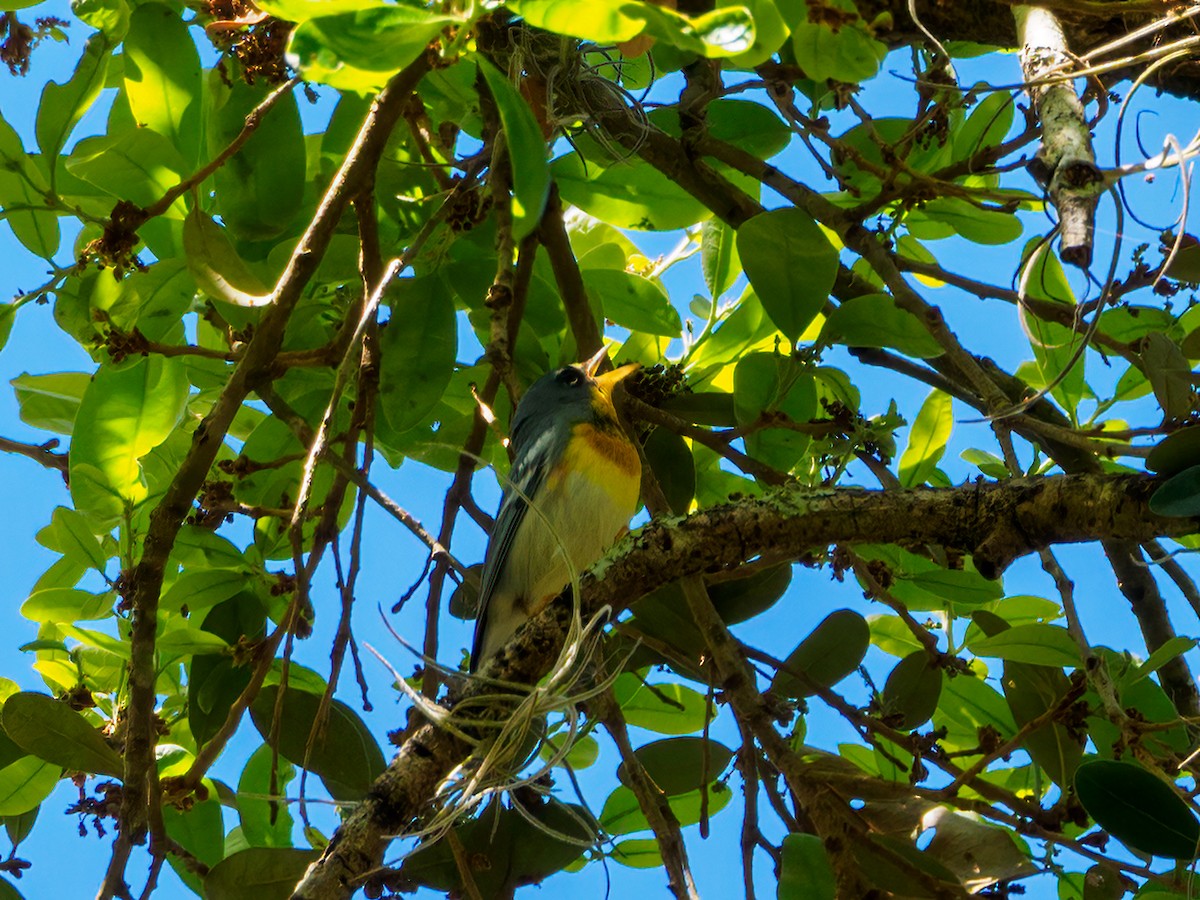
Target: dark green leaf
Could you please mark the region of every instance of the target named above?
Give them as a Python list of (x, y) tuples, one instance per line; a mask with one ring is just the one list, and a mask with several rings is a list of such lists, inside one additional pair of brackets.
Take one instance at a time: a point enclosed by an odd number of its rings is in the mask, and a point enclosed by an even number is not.
[[(331, 702), (325, 727), (315, 736), (310, 735), (318, 721), (317, 713), (321, 698), (305, 691), (290, 689), (284, 694), (277, 747), (280, 753), (298, 766), (303, 765), (320, 776), (332, 795), (341, 800), (360, 799), (386, 765), (379, 746), (364, 723), (349, 707), (337, 700)], [(271, 734), (275, 703), (279, 693), (277, 685), (263, 688), (251, 708), (252, 720), (265, 740)]]
[(821, 838), (815, 835), (791, 833), (785, 836), (782, 845), (782, 857), (777, 896), (779, 900), (836, 900), (836, 879)]
[[(869, 646), (870, 630), (866, 621), (859, 613), (843, 609), (829, 614), (798, 646), (786, 659), (784, 669), (780, 670), (772, 684), (772, 690), (786, 697), (803, 698), (815, 692), (810, 685), (825, 687), (832, 686), (855, 670), (861, 663)], [(805, 682), (793, 677), (792, 672), (805, 675)]]
[[(717, 742), (699, 737), (684, 736), (655, 741), (637, 748), (635, 754), (649, 776), (662, 791), (669, 796), (684, 794), (711, 783), (717, 779), (732, 759), (734, 752)], [(627, 784), (626, 765), (622, 762), (617, 771), (618, 779)]]
[(773, 606), (784, 594), (792, 580), (792, 568), (789, 563), (760, 571), (747, 577), (723, 581), (709, 586), (709, 594), (714, 606), (726, 624), (736, 624), (754, 617)]
[[(455, 834), (468, 858), (475, 863), (472, 873), (481, 897), (508, 897), (517, 885), (537, 882), (573, 863), (596, 838), (595, 822), (584, 808), (551, 800), (542, 804), (525, 802), (525, 814), (493, 802), (479, 816), (455, 827)], [(445, 839), (432, 844), (420, 846), (404, 863), (404, 872), (419, 884), (445, 892), (462, 893), (462, 881), (454, 855)], [(530, 823), (524, 815), (532, 817), (538, 824)]]
[(940, 698), (943, 682), (942, 672), (926, 650), (922, 649), (909, 654), (896, 665), (890, 674), (883, 690), (881, 703), (884, 715), (897, 717), (897, 727), (906, 730), (917, 728), (932, 716)]
[[(251, 136), (215, 173), (216, 211), (227, 229), (236, 237), (247, 240), (264, 240), (283, 234), (303, 205), (306, 181), (306, 153), (299, 111), (294, 95), (289, 94), (278, 101)], [(273, 86), (262, 81), (247, 85), (236, 69), (229, 78), (214, 70), (207, 79), (212, 111), (207, 118), (207, 147), (210, 156), (216, 156), (242, 131), (247, 116), (272, 90)], [(213, 266), (224, 273), (221, 259), (213, 259)], [(243, 289), (258, 294), (252, 283)]]
[(792, 342), (796, 341), (824, 306), (837, 274), (838, 254), (818, 225), (803, 212), (793, 207), (762, 213), (742, 224), (737, 233), (737, 249), (747, 276), (762, 304), (778, 329)]
[(1200, 465), (1194, 465), (1173, 476), (1158, 486), (1150, 499), (1150, 509), (1158, 515), (1166, 516), (1189, 517), (1200, 515)]
[[(1002, 681), (1005, 696), (1018, 727), (1023, 726), (1057, 705), (1070, 688), (1070, 683), (1061, 669), (1013, 661), (1005, 662)], [(1058, 722), (1051, 722), (1037, 729), (1027, 736), (1022, 744), (1033, 759), (1060, 788), (1066, 788), (1080, 761), (1083, 751), (1080, 741)]]
[(252, 848), (235, 853), (222, 860), (209, 871), (203, 882), (205, 897), (209, 900), (287, 900), (308, 866), (319, 855), (318, 851), (282, 848)]
[(1133, 849), (1153, 855), (1190, 861), (1195, 858), (1200, 837), (1200, 823), (1182, 798), (1164, 781), (1134, 763), (1112, 760), (1093, 760), (1080, 766), (1075, 774), (1074, 783), (1079, 800), (1098, 825)]
[(1149, 470), (1166, 477), (1174, 476), (1200, 463), (1200, 427), (1190, 427), (1175, 432), (1167, 436), (1154, 447), (1146, 459), (1146, 466)]
[(45, 761), (70, 770), (121, 777), (123, 773), (123, 763), (120, 757), (107, 743), (99, 730), (69, 706), (44, 694), (22, 691), (5, 700), (2, 716), (3, 727), (8, 736), (25, 751)]
[(955, 158), (966, 159), (986, 149), (997, 146), (1003, 141), (1012, 125), (1015, 108), (1014, 98), (1010, 93), (1003, 91), (990, 91), (979, 101), (965, 121), (953, 135)]
[[(817, 414), (816, 387), (812, 376), (788, 357), (775, 353), (755, 352), (744, 355), (737, 364), (734, 373), (734, 402), (738, 425), (749, 426), (774, 413), (781, 413), (791, 422), (806, 423)], [(801, 459), (811, 443), (811, 435), (781, 427), (768, 427), (753, 431), (745, 440), (748, 454), (781, 471), (788, 471)]]
[(660, 427), (654, 430), (644, 444), (645, 455), (664, 493), (673, 512), (681, 515), (687, 513), (695, 492), (695, 468), (690, 449), (682, 437), (664, 428)]
[(392, 316), (380, 339), (381, 350), (379, 402), (384, 416), (391, 428), (398, 433), (406, 431), (422, 421), (440, 401), (454, 372), (458, 337), (453, 301), (437, 278), (403, 279), (392, 289), (390, 301)]

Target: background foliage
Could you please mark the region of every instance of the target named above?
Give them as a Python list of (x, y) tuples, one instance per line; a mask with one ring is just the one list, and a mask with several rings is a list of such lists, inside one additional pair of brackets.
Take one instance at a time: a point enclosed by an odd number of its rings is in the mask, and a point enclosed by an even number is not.
[[(1200, 506), (1194, 379), (1200, 246), (1187, 230), (1195, 68), (1197, 5), (1148, 2), (939, 5), (830, 0), (657, 4), (618, 0), (419, 4), (361, 0), (76, 1), (71, 5), (0, 0), (4, 94), (37, 109), (25, 128), (6, 99), (0, 125), (0, 213), (22, 255), (49, 267), (47, 281), (0, 304), (0, 351), (36, 361), (11, 379), (19, 420), (5, 422), (0, 447), (63, 500), (30, 525), (52, 562), (13, 602), (37, 631), (0, 685), (0, 810), (12, 845), (0, 896), (18, 896), (26, 849), (55, 824), (65, 779), (78, 786), (71, 821), (112, 841), (93, 878), (101, 897), (189, 890), (212, 899), (313, 896), (417, 890), (496, 898), (554, 875), (564, 891), (617, 878), (623, 889), (798, 898), (1038, 893), (1067, 898), (1186, 897), (1200, 833), (1192, 756), (1200, 707), (1188, 658), (1200, 600), (1189, 570)], [(487, 675), (544, 686), (524, 699), (459, 678), (482, 535), (510, 462), (502, 438), (513, 403), (539, 374), (601, 348), (644, 366), (622, 407), (647, 459), (646, 512), (660, 518), (579, 590), (585, 614), (608, 602), (620, 613), (592, 667), (573, 664), (539, 635), (570, 622), (561, 606)], [(38, 59), (69, 38), (70, 77), (36, 82)], [(53, 327), (75, 345), (60, 357), (15, 346), (22, 335), (56, 348)], [(1003, 576), (1012, 556), (1032, 552), (1045, 574)], [(1043, 38), (1044, 9), (1061, 14), (1064, 48)], [(418, 665), (382, 622), (445, 668)], [(1053, 545), (1095, 540), (1085, 555)]]

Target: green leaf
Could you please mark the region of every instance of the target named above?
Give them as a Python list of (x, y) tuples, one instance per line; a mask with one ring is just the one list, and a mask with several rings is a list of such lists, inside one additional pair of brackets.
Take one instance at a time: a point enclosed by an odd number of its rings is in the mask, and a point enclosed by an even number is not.
[[(239, 255), (224, 230), (196, 206), (185, 219), (182, 232), (182, 241), (188, 270), (201, 290), (211, 298), (238, 306), (250, 308), (266, 305), (271, 300), (271, 291), (246, 264)], [(244, 209), (240, 213), (234, 211), (234, 219), (246, 224), (255, 214)], [(240, 197), (232, 203), (244, 203), (246, 198)]]
[(673, 682), (644, 683), (632, 673), (625, 673), (618, 678), (613, 688), (616, 699), (628, 724), (662, 734), (681, 735), (697, 732), (703, 728), (707, 715), (707, 700), (706, 696), (682, 684)]
[(169, 435), (181, 418), (188, 393), (185, 368), (179, 359), (153, 357), (138, 360), (120, 369), (102, 365), (82, 398), (76, 420), (76, 430), (70, 457), (71, 492), (76, 508), (106, 521), (115, 520), (127, 507), (143, 501), (148, 495), (139, 461)]
[(756, 572), (748, 577), (722, 581), (709, 586), (708, 590), (714, 606), (726, 624), (734, 624), (751, 619), (770, 608), (782, 598), (792, 580), (792, 566), (784, 564)]
[(288, 62), (301, 71), (306, 80), (323, 83), (342, 90), (362, 92), (376, 90), (384, 85), (392, 73), (401, 70), (415, 60), (446, 25), (456, 20), (416, 5), (384, 6), (372, 3), (371, 7), (305, 19), (292, 33), (287, 52)]
[(1152, 333), (1143, 338), (1141, 352), (1142, 366), (1167, 421), (1184, 421), (1191, 415), (1194, 395), (1194, 378), (1190, 363), (1177, 344), (1169, 337), (1160, 333)]
[(1024, 229), (1019, 218), (1013, 213), (989, 209), (982, 209), (963, 199), (952, 197), (939, 197), (921, 206), (921, 218), (948, 226), (953, 233), (975, 243), (990, 245), (1006, 244), (1019, 239)]
[(903, 487), (912, 487), (925, 484), (933, 473), (944, 452), (953, 427), (952, 401), (949, 395), (935, 389), (929, 395), (921, 407), (910, 429), (908, 443), (899, 461), (899, 477)]
[(712, 213), (701, 203), (652, 166), (635, 158), (603, 169), (590, 160), (586, 165), (577, 152), (558, 157), (551, 165), (551, 172), (564, 200), (581, 209), (596, 219), (619, 228), (664, 231), (687, 227), (710, 217)]
[(19, 406), (21, 420), (30, 426), (55, 433), (67, 435), (71, 433), (80, 402), (91, 380), (91, 376), (81, 372), (60, 372), (42, 375), (23, 374), (10, 380)]
[(727, 224), (716, 218), (703, 222), (701, 230), (701, 261), (703, 276), (713, 299), (717, 299), (731, 288), (741, 273), (741, 266), (736, 245), (736, 234)]
[(944, 351), (916, 316), (897, 307), (893, 298), (885, 294), (871, 294), (847, 300), (829, 315), (821, 333), (821, 342), (839, 343), (849, 347), (890, 347), (910, 356), (924, 358), (940, 356)]
[(696, 478), (694, 462), (690, 448), (682, 437), (660, 426), (652, 432), (643, 447), (646, 459), (654, 473), (672, 511), (680, 515), (687, 513), (695, 493)]
[[(640, 808), (637, 798), (629, 788), (622, 785), (614, 790), (605, 801), (600, 816), (600, 823), (606, 833), (616, 836), (648, 830), (650, 826)], [(685, 827), (700, 821), (702, 804), (700, 790), (669, 797), (669, 804), (681, 826)], [(732, 790), (722, 782), (715, 782), (707, 788), (708, 796), (707, 813), (711, 817), (729, 805), (733, 794)]]
[(1130, 683), (1134, 683), (1156, 671), (1168, 662), (1197, 647), (1197, 640), (1193, 638), (1175, 636), (1168, 639), (1155, 650), (1151, 654), (1138, 668), (1136, 674)]
[(123, 773), (123, 763), (120, 756), (107, 743), (101, 733), (80, 714), (66, 704), (41, 693), (21, 692), (10, 697), (3, 703), (2, 722), (4, 730), (12, 740), (27, 752), (58, 767), (93, 774), (105, 774), (120, 778)]
[(584, 270), (583, 277), (589, 296), (602, 307), (605, 317), (632, 331), (672, 338), (678, 338), (682, 329), (682, 323), (678, 313), (671, 304), (665, 292), (653, 281), (628, 272), (610, 269)]
[(61, 767), (32, 756), (25, 756), (0, 769), (0, 816), (20, 815), (36, 808), (55, 788), (62, 775)]
[(494, 98), (507, 144), (513, 184), (512, 195), (513, 240), (520, 241), (537, 227), (548, 196), (550, 181), (545, 139), (542, 130), (529, 105), (507, 78), (488, 61), (480, 59), (479, 68)]
[(200, 156), (200, 102), (202, 87), (200, 58), (188, 27), (175, 9), (163, 3), (147, 3), (137, 7), (131, 15), (129, 29), (124, 41), (124, 88), (138, 126), (151, 129), (170, 141), (185, 161), (193, 164)]
[(238, 784), (237, 808), (243, 835), (252, 847), (292, 847), (293, 818), (285, 801), (288, 785), (295, 777), (295, 768), (286, 760), (280, 758), (275, 780), (271, 778), (274, 755), (272, 749), (264, 744), (253, 752), (242, 771)]
[[(228, 232), (238, 239), (253, 241), (272, 239), (286, 232), (303, 206), (309, 178), (306, 167), (306, 151), (299, 110), (294, 93), (279, 99), (246, 142), (213, 175), (216, 196), (215, 210)], [(244, 128), (247, 115), (266, 98), (274, 87), (261, 80), (250, 86), (235, 69), (231, 78), (214, 69), (207, 78), (211, 112), (207, 118), (207, 153), (213, 158), (223, 151)], [(257, 294), (255, 279), (248, 279), (225, 254), (210, 244), (215, 254), (212, 265), (249, 294)]]
[[(284, 694), (277, 745), (280, 753), (298, 766), (306, 765), (309, 770), (319, 775), (332, 795), (340, 800), (357, 800), (364, 796), (375, 778), (382, 773), (386, 765), (380, 748), (361, 718), (342, 702), (335, 700), (331, 702), (325, 727), (310, 741), (310, 734), (316, 722), (321, 697), (301, 690), (290, 689)], [(271, 735), (275, 704), (279, 694), (278, 685), (264, 688), (251, 706), (252, 720), (265, 740)]]
[(97, 97), (104, 85), (111, 53), (111, 45), (107, 36), (98, 32), (87, 39), (82, 56), (71, 78), (64, 83), (47, 82), (43, 89), (38, 108), (35, 130), (37, 141), (53, 183), (58, 156), (75, 126)]
[(112, 615), (116, 595), (111, 593), (97, 594), (75, 589), (59, 588), (37, 590), (25, 600), (20, 609), (21, 616), (36, 622), (55, 623), (102, 619)]
[(164, 804), (162, 812), (168, 836), (206, 865), (214, 866), (224, 858), (224, 834), (221, 803), (214, 797), (191, 804), (186, 810), (171, 804)]
[(25, 152), (22, 141), (10, 124), (0, 116), (0, 210), (4, 210), (3, 221), (7, 223), (15, 236), (29, 251), (42, 258), (49, 259), (57, 252), (60, 241), (60, 232), (57, 214), (47, 208), (44, 179)]
[[(78, 143), (65, 163), (68, 172), (117, 198), (127, 200), (146, 207), (159, 200), (167, 190), (177, 185), (188, 172), (188, 165), (169, 139), (150, 129), (139, 129), (115, 135), (86, 138)], [(168, 210), (166, 217), (182, 220), (186, 213), (186, 203), (181, 197)]]
[[(538, 804), (525, 801), (522, 813), (493, 801), (479, 816), (456, 827), (455, 833), (466, 856), (473, 864), (473, 875), (480, 897), (510, 897), (518, 885), (536, 883), (568, 866), (580, 857), (585, 848), (597, 840), (593, 817), (582, 807), (554, 801)], [(447, 841), (442, 840), (430, 845), (423, 845), (405, 861), (405, 872), (419, 884), (442, 892), (465, 896), (458, 865)]]
[[(599, 744), (591, 735), (584, 735), (577, 738), (567, 751), (564, 762), (576, 771), (590, 767), (598, 760), (600, 751)], [(565, 734), (548, 737), (539, 752), (539, 757), (544, 760), (549, 760), (565, 740)]]
[(794, 343), (823, 308), (835, 281), (838, 267), (838, 254), (818, 225), (805, 213), (796, 208), (785, 208), (759, 214), (741, 225), (737, 234), (737, 249), (747, 276), (762, 304), (777, 328)]
[(874, 38), (861, 19), (835, 29), (824, 23), (801, 22), (792, 28), (792, 48), (797, 61), (808, 78), (820, 82), (830, 79), (842, 82), (857, 83), (870, 79), (877, 73), (887, 53), (887, 46)]
[(830, 861), (821, 839), (818, 835), (792, 833), (785, 836), (782, 844), (781, 867), (777, 894), (778, 900), (836, 900), (836, 881)]
[(1189, 517), (1200, 515), (1200, 465), (1193, 465), (1168, 479), (1157, 487), (1150, 499), (1149, 504), (1151, 511), (1160, 516)]
[(514, 0), (505, 5), (536, 28), (606, 44), (630, 40), (643, 30), (645, 21), (638, 4), (624, 0), (591, 0), (584, 4), (571, 0)]
[[(734, 369), (734, 404), (738, 425), (751, 426), (765, 414), (780, 412), (792, 422), (806, 423), (817, 414), (816, 386), (813, 377), (790, 358), (776, 353), (754, 352), (743, 355)], [(767, 427), (750, 433), (745, 440), (747, 452), (755, 458), (782, 471), (788, 471), (799, 462), (811, 444), (811, 435), (784, 428)]]
[[(1061, 669), (1010, 661), (1005, 663), (1002, 681), (1004, 692), (1016, 724), (1020, 727), (1037, 718), (1056, 705), (1070, 689), (1070, 683)], [(1037, 729), (1027, 736), (1022, 744), (1033, 759), (1060, 788), (1066, 789), (1084, 753), (1080, 742), (1060, 723), (1052, 722)]]
[(1200, 823), (1182, 798), (1158, 777), (1134, 763), (1111, 760), (1093, 760), (1080, 766), (1075, 774), (1075, 788), (1081, 803), (1098, 825), (1133, 849), (1152, 855), (1190, 861), (1195, 858), (1200, 837)]
[(964, 122), (953, 134), (955, 158), (966, 159), (986, 149), (994, 147), (1002, 143), (1012, 125), (1015, 108), (1014, 98), (1010, 93), (1003, 91), (989, 91), (978, 103)]
[(454, 373), (457, 347), (456, 319), (453, 301), (438, 278), (429, 277), (399, 280), (388, 294), (392, 315), (380, 338), (381, 353), (379, 403), (387, 423), (397, 434), (406, 431), (421, 422), (438, 405)]
[(103, 574), (107, 564), (107, 556), (101, 544), (82, 515), (73, 509), (59, 506), (52, 512), (51, 525), (38, 534), (39, 543), (90, 566)]
[[(682, 736), (655, 741), (637, 748), (634, 754), (641, 763), (649, 776), (666, 795), (673, 796), (690, 792), (715, 781), (733, 758), (733, 751), (718, 742), (700, 737)], [(618, 767), (617, 774), (622, 783), (628, 784), (627, 768), (623, 763)]]
[(1177, 475), (1200, 463), (1200, 427), (1188, 427), (1172, 433), (1159, 442), (1151, 451), (1146, 460), (1147, 469), (1167, 477)]
[(631, 868), (661, 868), (663, 864), (661, 852), (656, 838), (648, 839), (628, 839), (618, 842), (607, 855), (609, 859)]
[(249, 575), (245, 569), (227, 569), (216, 568), (184, 571), (165, 592), (160, 600), (160, 609), (164, 612), (179, 613), (186, 606), (190, 615), (204, 611), (234, 596), (246, 588)]
[(783, 696), (802, 699), (815, 691), (788, 672), (802, 673), (810, 683), (824, 687), (832, 686), (855, 670), (865, 657), (870, 641), (870, 629), (865, 619), (853, 610), (844, 609), (831, 612), (787, 657), (784, 668), (775, 677), (770, 689)]
[(282, 848), (251, 848), (232, 854), (213, 866), (203, 880), (204, 896), (209, 900), (287, 900), (309, 865), (319, 856), (319, 851)]
[(1053, 667), (1077, 667), (1081, 665), (1079, 648), (1065, 628), (1043, 624), (1026, 624), (1012, 627), (994, 635), (977, 638), (968, 642), (968, 649), (977, 656), (997, 657), (1002, 659)]
[(943, 686), (943, 674), (926, 650), (922, 649), (908, 655), (894, 667), (887, 680), (882, 695), (881, 704), (884, 715), (888, 717), (896, 716), (896, 726), (904, 730), (912, 730), (926, 722), (936, 710)]

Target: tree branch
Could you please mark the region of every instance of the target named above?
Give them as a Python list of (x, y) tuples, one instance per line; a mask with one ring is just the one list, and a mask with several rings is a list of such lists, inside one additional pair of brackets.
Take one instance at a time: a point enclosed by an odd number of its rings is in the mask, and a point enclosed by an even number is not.
[(273, 291), (272, 299), (245, 353), (215, 405), (193, 434), (192, 444), (158, 506), (153, 510), (142, 556), (130, 577), (132, 610), (131, 653), (120, 827), (110, 864), (98, 896), (106, 900), (123, 888), (125, 869), (133, 844), (143, 839), (148, 803), (158, 801), (149, 794), (148, 774), (154, 763), (155, 654), (159, 599), (166, 564), (177, 535), (241, 405), (256, 383), (269, 374), (291, 313), (320, 262), (347, 203), (357, 194), (377, 163), (406, 99), (428, 68), (429, 60), (424, 54), (390, 81), (377, 97), (358, 136)]
[[(973, 484), (953, 488), (879, 491), (782, 487), (760, 496), (701, 510), (687, 517), (657, 519), (623, 541), (581, 583), (582, 614), (587, 617), (606, 607), (617, 613), (650, 591), (683, 577), (733, 568), (751, 559), (796, 559), (813, 548), (836, 542), (933, 543), (973, 551), (979, 571), (993, 576), (1022, 554), (1051, 544), (1106, 539), (1144, 541), (1156, 536), (1179, 536), (1200, 531), (1200, 519), (1156, 517), (1147, 502), (1158, 482), (1140, 475), (1076, 475)], [(471, 752), (470, 744), (429, 724), (414, 730), (361, 805), (350, 816), (296, 890), (295, 900), (347, 898), (360, 878), (380, 863), (390, 838), (406, 833), (426, 810), (437, 787)], [(493, 697), (496, 680), (534, 685), (556, 658), (571, 618), (571, 602), (562, 597), (528, 623), (502, 651), (489, 659), (463, 693), (463, 701), (486, 693)], [(505, 705), (493, 702), (490, 712), (502, 717)]]

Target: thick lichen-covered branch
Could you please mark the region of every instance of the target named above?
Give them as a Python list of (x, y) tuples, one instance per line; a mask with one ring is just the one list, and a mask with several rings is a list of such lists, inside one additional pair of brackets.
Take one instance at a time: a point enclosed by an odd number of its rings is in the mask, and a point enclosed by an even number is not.
[[(1019, 556), (1047, 545), (1099, 540), (1145, 541), (1155, 537), (1177, 537), (1200, 530), (1197, 519), (1158, 517), (1147, 504), (1157, 482), (1144, 476), (1096, 474), (977, 483), (952, 488), (887, 491), (782, 487), (767, 494), (705, 509), (689, 516), (659, 518), (626, 539), (581, 582), (581, 601), (585, 617), (606, 607), (618, 612), (648, 592), (680, 578), (731, 569), (752, 560), (795, 560), (832, 543), (880, 542), (907, 545), (939, 544), (973, 553), (977, 569), (994, 576)], [(437, 787), (470, 754), (470, 744), (432, 725), (415, 727), (366, 800), (345, 822), (293, 895), (308, 900), (348, 897), (363, 876), (380, 864), (390, 837), (408, 833), (427, 809)], [(483, 678), (535, 684), (556, 659), (571, 618), (570, 603), (560, 600), (538, 616), (484, 666)], [(464, 697), (493, 692), (491, 681), (469, 685)], [(503, 716), (503, 704), (495, 704), (494, 715)]]

